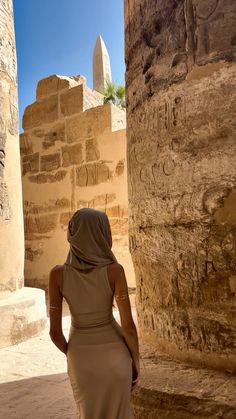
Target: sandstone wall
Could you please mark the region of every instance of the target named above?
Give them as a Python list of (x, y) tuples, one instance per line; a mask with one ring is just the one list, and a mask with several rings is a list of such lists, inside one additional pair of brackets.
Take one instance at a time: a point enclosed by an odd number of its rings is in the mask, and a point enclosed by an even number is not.
[(84, 78), (80, 77), (73, 78), (57, 76), (51, 76), (38, 83), (36, 102), (26, 108), (23, 119), (24, 132), (21, 136), (21, 147), (26, 247), (25, 256), (25, 277), (27, 285), (47, 288), (49, 270), (56, 264), (64, 263), (68, 250), (66, 237), (67, 225), (70, 217), (75, 210), (82, 207), (92, 207), (106, 212), (110, 220), (113, 236), (113, 249), (118, 259), (125, 267), (130, 287), (134, 285), (134, 278), (133, 267), (128, 248), (128, 206), (127, 191), (126, 146), (125, 113), (112, 105), (103, 105), (103, 96), (87, 88)]
[(0, 111), (0, 238), (0, 265), (1, 269), (0, 282), (0, 294), (4, 295), (19, 289), (23, 286), (24, 241), (21, 186), (20, 159), (18, 129), (17, 77), (16, 57), (13, 18), (13, 9), (11, 0), (6, 0), (1, 2), (0, 11)]
[(236, 4), (234, 0), (187, 0), (183, 1), (169, 0), (125, 0), (126, 66), (128, 158), (131, 250), (135, 268), (137, 284), (137, 304), (141, 336), (146, 342), (176, 357), (207, 364), (214, 367), (236, 370), (236, 256), (236, 127), (235, 123), (236, 93), (235, 89), (236, 77)]

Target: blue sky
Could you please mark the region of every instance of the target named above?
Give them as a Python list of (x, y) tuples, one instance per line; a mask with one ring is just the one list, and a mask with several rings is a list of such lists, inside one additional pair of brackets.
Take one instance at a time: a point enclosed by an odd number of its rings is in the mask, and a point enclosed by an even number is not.
[(19, 107), (20, 115), (20, 128), (24, 109), (29, 104), (34, 102), (37, 82), (51, 74), (72, 75), (83, 74), (87, 79), (87, 85), (92, 88), (92, 56), (97, 36), (101, 34), (107, 47), (110, 56), (113, 81), (117, 83), (124, 83), (124, 51), (123, 18), (123, 0), (13, 0), (14, 5), (15, 28), (17, 49), (18, 71)]

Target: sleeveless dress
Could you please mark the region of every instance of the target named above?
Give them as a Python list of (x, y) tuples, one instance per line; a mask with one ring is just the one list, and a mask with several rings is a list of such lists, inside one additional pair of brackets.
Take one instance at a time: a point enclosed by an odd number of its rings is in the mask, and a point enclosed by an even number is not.
[(129, 351), (122, 335), (121, 329), (112, 314), (113, 295), (107, 275), (107, 266), (91, 269), (86, 271), (80, 271), (65, 263), (63, 270), (62, 293), (69, 306), (71, 317), (71, 326), (67, 354), (68, 373), (80, 419), (133, 419), (130, 403), (132, 376), (132, 361)]

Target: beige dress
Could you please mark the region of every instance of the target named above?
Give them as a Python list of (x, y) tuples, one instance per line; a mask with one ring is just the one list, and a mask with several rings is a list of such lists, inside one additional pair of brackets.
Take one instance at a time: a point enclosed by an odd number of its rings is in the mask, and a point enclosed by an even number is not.
[(133, 419), (130, 402), (132, 375), (132, 364), (129, 352), (121, 333), (121, 329), (112, 314), (113, 294), (107, 277), (107, 266), (83, 271), (78, 270), (65, 263), (63, 274), (62, 293), (69, 305), (72, 321), (67, 354), (68, 372), (80, 419)]

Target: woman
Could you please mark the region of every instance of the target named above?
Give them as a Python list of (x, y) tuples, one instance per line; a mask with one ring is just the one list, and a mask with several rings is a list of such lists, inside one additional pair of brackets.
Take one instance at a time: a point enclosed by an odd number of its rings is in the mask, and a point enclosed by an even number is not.
[[(55, 345), (67, 355), (68, 372), (80, 419), (133, 419), (130, 404), (130, 389), (137, 383), (139, 375), (139, 354), (137, 332), (132, 317), (127, 284), (123, 268), (117, 262), (112, 250), (112, 240), (109, 222), (105, 213), (89, 208), (83, 208), (74, 213), (69, 223), (68, 230), (68, 240), (70, 244), (70, 249), (65, 265), (53, 267), (50, 274), (49, 289), (50, 336)], [(69, 306), (72, 320), (68, 344), (62, 332), (62, 300), (64, 296)], [(118, 306), (121, 322), (121, 328), (112, 316), (112, 308), (114, 297)]]

